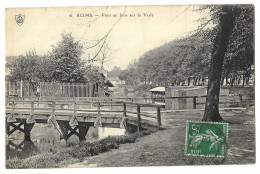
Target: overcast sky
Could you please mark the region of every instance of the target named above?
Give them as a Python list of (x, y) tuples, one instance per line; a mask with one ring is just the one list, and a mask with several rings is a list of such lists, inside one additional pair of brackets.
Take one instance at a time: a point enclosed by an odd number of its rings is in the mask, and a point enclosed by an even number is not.
[[(82, 43), (86, 43), (90, 40), (95, 40), (104, 36), (116, 22), (116, 24), (109, 35), (108, 41), (110, 48), (115, 51), (110, 60), (105, 66), (108, 70), (116, 66), (120, 66), (123, 70), (132, 61), (138, 58), (147, 51), (179, 37), (183, 37), (197, 28), (199, 24), (196, 20), (204, 16), (208, 16), (208, 12), (199, 13), (192, 10), (193, 6), (133, 6), (129, 7), (90, 7), (78, 8), (74, 7), (70, 8), (42, 8), (20, 9), (6, 9), (6, 56), (25, 55), (25, 52), (31, 49), (35, 49), (38, 55), (42, 55), (51, 50), (51, 45), (55, 45), (61, 38), (61, 32), (72, 33), (76, 40), (81, 40)], [(25, 22), (20, 26), (16, 24), (15, 16), (19, 14), (25, 15)], [(91, 58), (96, 53), (97, 49), (85, 50), (85, 54), (81, 58), (86, 59), (89, 53)], [(120, 17), (120, 13), (127, 15), (118, 21)], [(149, 17), (145, 16), (144, 14), (149, 15)]]

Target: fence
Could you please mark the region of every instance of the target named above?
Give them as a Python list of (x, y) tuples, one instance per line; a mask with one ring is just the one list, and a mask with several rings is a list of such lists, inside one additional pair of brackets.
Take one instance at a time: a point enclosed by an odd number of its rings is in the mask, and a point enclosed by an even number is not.
[(41, 81), (39, 88), (39, 96), (42, 97), (47, 96), (66, 97), (92, 97), (103, 96), (101, 89), (97, 83), (85, 83), (87, 84), (79, 83), (42, 83)]
[(23, 97), (95, 97), (99, 96), (103, 97), (104, 95), (104, 90), (97, 84), (99, 83), (84, 83), (86, 84), (80, 83), (52, 83), (42, 82), (38, 83), (23, 81), (17, 82), (19, 81), (10, 81), (6, 83), (6, 96)]

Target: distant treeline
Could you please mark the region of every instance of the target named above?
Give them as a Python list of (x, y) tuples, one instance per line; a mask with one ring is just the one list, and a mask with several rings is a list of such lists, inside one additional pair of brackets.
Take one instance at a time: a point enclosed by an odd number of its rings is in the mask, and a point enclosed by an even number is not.
[[(213, 41), (216, 33), (215, 29), (207, 29), (209, 30), (199, 32), (190, 36), (178, 40), (174, 40), (159, 47), (151, 50), (141, 56), (138, 61), (135, 61), (128, 65), (127, 70), (120, 70), (117, 66), (109, 73), (118, 75), (119, 79), (126, 82), (127, 85), (132, 85), (145, 84), (150, 86), (167, 85), (179, 85), (186, 80), (193, 78), (194, 80), (204, 78), (208, 76), (212, 51)], [(250, 32), (245, 33), (245, 38), (243, 41), (235, 35), (233, 37), (226, 56), (223, 68), (222, 78), (233, 78), (242, 75), (246, 77), (250, 76), (251, 70), (251, 66), (254, 62), (254, 48), (252, 24), (249, 28), (242, 30), (247, 30)]]

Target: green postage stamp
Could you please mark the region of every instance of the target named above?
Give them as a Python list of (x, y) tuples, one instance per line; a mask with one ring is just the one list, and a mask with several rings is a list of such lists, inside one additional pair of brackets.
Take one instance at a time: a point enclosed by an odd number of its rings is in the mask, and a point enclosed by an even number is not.
[(228, 123), (203, 122), (199, 122), (187, 121), (186, 134), (186, 142), (185, 151), (186, 155), (198, 156), (219, 157), (225, 157), (227, 150), (228, 127)]

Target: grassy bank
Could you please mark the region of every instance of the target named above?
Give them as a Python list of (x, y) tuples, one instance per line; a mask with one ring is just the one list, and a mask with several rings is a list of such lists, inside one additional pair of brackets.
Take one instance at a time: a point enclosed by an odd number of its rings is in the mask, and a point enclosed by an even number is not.
[(93, 142), (74, 142), (68, 143), (62, 146), (60, 146), (50, 149), (50, 152), (43, 153), (35, 155), (25, 159), (17, 159), (19, 158), (11, 159), (6, 161), (6, 168), (12, 169), (23, 168), (52, 168), (59, 167), (65, 165), (69, 165), (69, 164), (83, 161), (84, 158), (97, 155), (103, 152), (109, 151), (111, 149), (118, 149), (120, 144), (133, 143), (135, 142), (137, 138), (150, 134), (150, 131), (142, 131), (144, 132), (137, 133), (130, 135), (116, 136), (112, 136)]
[(243, 164), (251, 164), (255, 163), (255, 117), (253, 107), (249, 110), (244, 112), (242, 111), (221, 111), (221, 115), (225, 120), (229, 122), (228, 143), (228, 148), (226, 158), (217, 158), (213, 157), (209, 158), (202, 157), (188, 156), (185, 155), (185, 147), (186, 121), (189, 120), (200, 121), (203, 116), (203, 111), (183, 112), (171, 112), (162, 114), (162, 119), (163, 125), (167, 127), (167, 129), (153, 133), (140, 139), (134, 143), (121, 145), (119, 149), (110, 151), (96, 156), (90, 157), (82, 162), (65, 166), (63, 167), (111, 167), (146, 166), (152, 166), (197, 165), (210, 165)]

